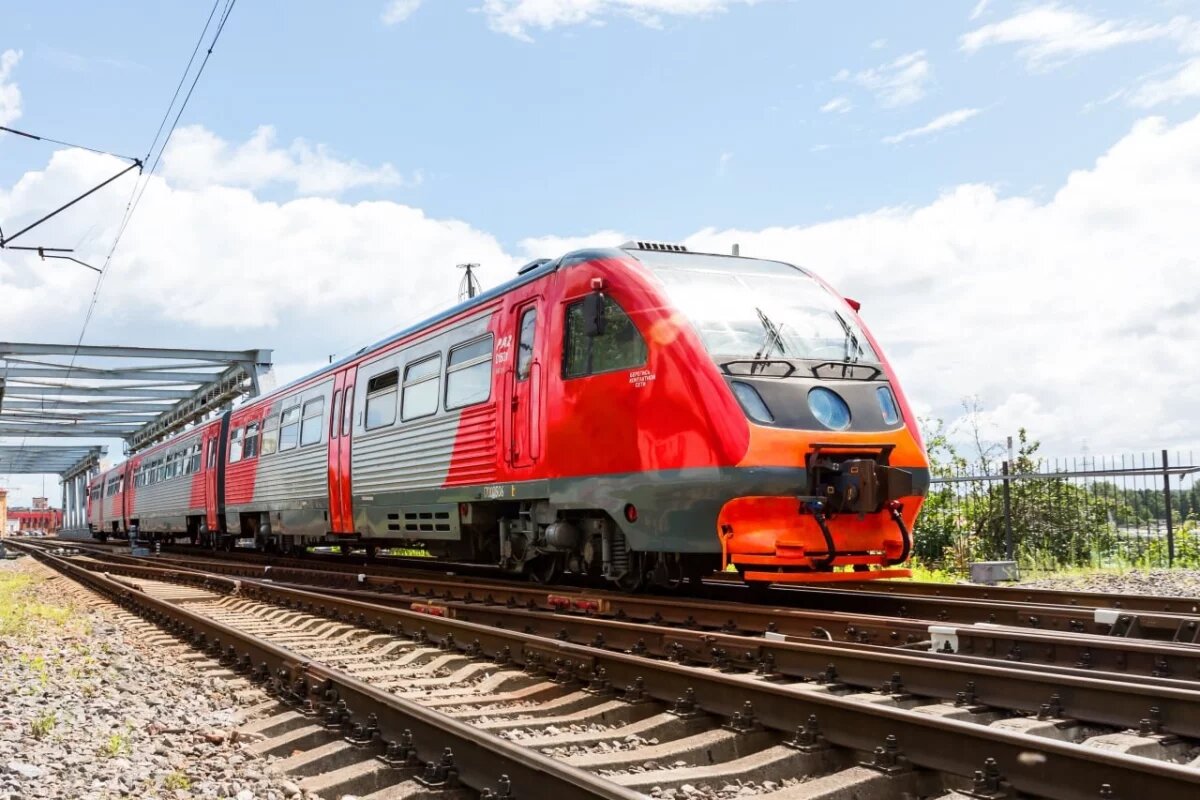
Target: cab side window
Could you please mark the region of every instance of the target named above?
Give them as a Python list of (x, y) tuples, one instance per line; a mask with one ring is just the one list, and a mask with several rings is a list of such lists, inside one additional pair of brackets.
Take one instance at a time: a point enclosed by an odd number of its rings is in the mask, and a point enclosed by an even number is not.
[(604, 298), (604, 332), (597, 336), (587, 336), (582, 301), (570, 304), (566, 310), (564, 353), (564, 378), (574, 378), (646, 365), (648, 351), (645, 341), (624, 310), (607, 294)]
[(529, 378), (533, 359), (536, 322), (537, 312), (536, 308), (529, 308), (523, 312), (520, 323), (517, 362), (517, 380), (522, 381)]

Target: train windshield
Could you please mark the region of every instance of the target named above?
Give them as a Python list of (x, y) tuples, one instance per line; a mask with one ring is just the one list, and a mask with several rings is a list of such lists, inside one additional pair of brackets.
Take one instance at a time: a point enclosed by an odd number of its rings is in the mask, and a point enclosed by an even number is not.
[(665, 285), (670, 299), (696, 328), (713, 357), (786, 358), (854, 362), (875, 362), (879, 361), (845, 301), (799, 269), (783, 263), (719, 256), (702, 256), (685, 253), (636, 253), (648, 265)]

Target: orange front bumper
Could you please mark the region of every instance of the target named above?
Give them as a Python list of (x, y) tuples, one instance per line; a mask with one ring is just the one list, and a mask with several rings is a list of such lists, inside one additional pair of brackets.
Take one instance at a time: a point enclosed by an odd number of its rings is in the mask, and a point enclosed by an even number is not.
[[(797, 497), (752, 496), (733, 499), (723, 506), (718, 518), (724, 566), (731, 564), (743, 569), (747, 580), (766, 580), (783, 582), (857, 580), (885, 577), (904, 577), (907, 570), (877, 570), (834, 573), (831, 568), (840, 566), (881, 567), (893, 563), (903, 554), (905, 547), (903, 535), (886, 511), (861, 516), (852, 514), (840, 515), (828, 522), (836, 554), (830, 562), (828, 545), (817, 521), (811, 514), (802, 514)], [(747, 567), (762, 568), (748, 572)]]

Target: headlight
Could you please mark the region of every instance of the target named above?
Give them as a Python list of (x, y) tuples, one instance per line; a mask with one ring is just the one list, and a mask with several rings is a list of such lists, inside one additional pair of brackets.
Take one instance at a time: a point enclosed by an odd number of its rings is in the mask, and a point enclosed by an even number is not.
[(755, 388), (749, 384), (733, 381), (731, 385), (733, 392), (749, 418), (760, 423), (774, 423), (774, 417)]
[(809, 391), (808, 400), (810, 409), (817, 420), (826, 427), (832, 430), (844, 430), (850, 426), (851, 416), (850, 409), (844, 400), (836, 393), (820, 386)]
[(889, 387), (878, 387), (876, 392), (882, 415), (885, 424), (894, 425), (900, 421), (900, 414), (893, 394)]

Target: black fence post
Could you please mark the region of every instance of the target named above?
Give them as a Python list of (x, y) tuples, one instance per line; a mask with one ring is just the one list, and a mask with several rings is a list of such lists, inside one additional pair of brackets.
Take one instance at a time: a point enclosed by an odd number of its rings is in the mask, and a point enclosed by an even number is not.
[(1005, 547), (1006, 559), (1010, 561), (1014, 560), (1014, 550), (1011, 509), (1010, 481), (1008, 477), (1010, 473), (1010, 465), (1008, 461), (1004, 461), (1002, 465), (1002, 473), (1004, 477), (1002, 484), (1003, 496), (1003, 508), (1005, 528)]
[(1168, 451), (1163, 448), (1162, 453), (1163, 487), (1165, 512), (1166, 516), (1168, 567), (1172, 567), (1175, 553), (1175, 547), (1172, 514), (1172, 505), (1170, 487), (1170, 468)]

